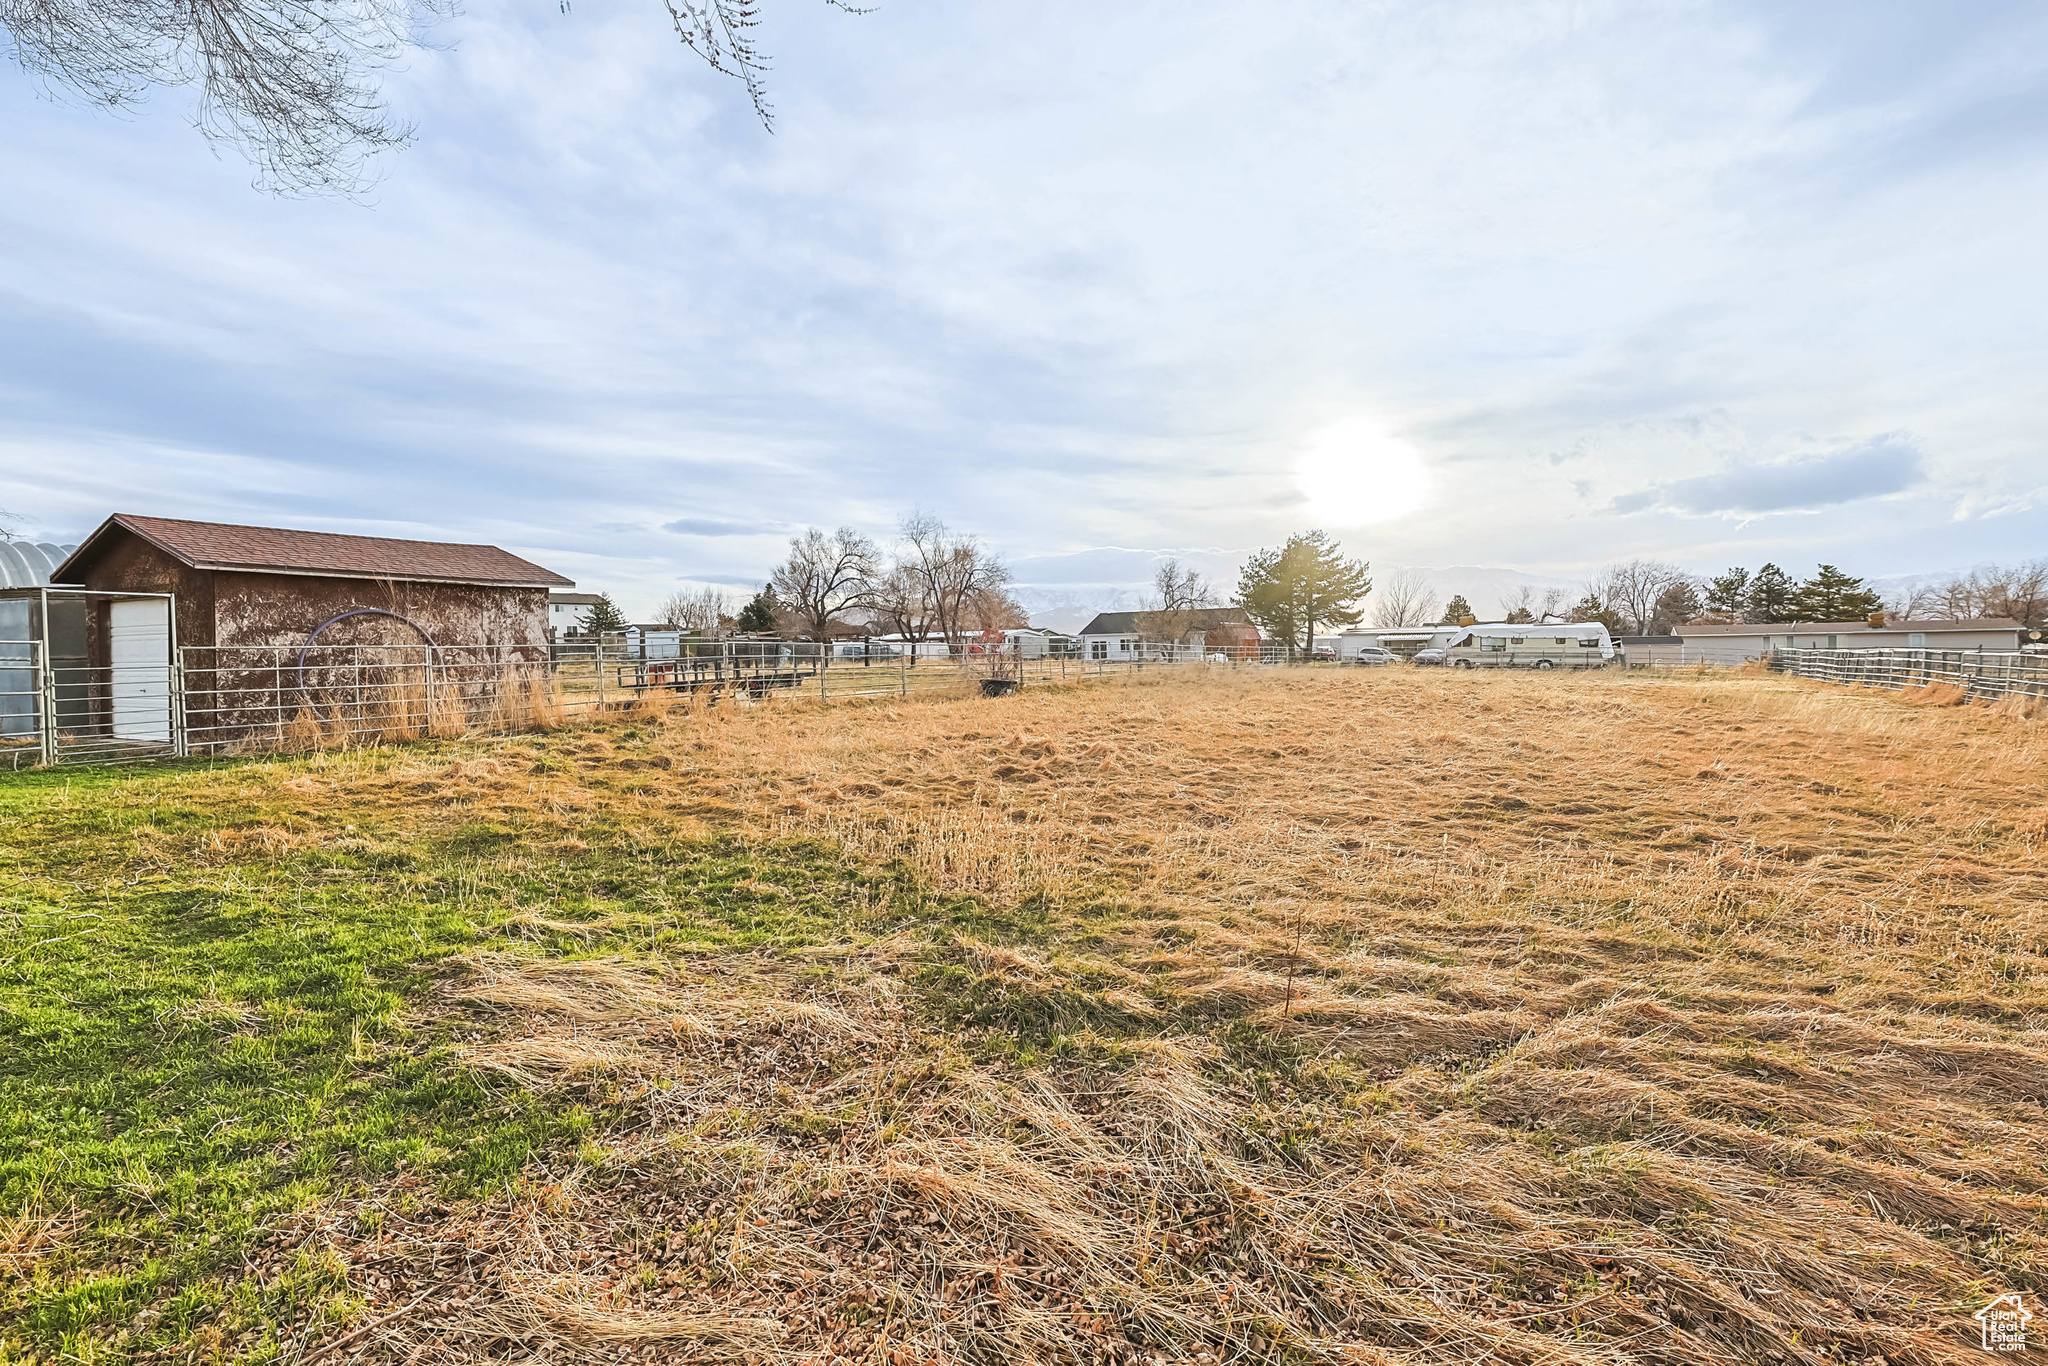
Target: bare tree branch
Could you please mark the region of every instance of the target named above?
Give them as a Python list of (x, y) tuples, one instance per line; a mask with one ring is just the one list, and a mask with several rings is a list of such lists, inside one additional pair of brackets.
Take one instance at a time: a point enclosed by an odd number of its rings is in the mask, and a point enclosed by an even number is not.
[(779, 601), (812, 639), (827, 639), (838, 616), (864, 602), (878, 573), (878, 550), (868, 538), (848, 526), (830, 535), (813, 527), (790, 541), (790, 557), (774, 571), (771, 582)]
[[(105, 109), (135, 108), (159, 87), (197, 87), (196, 125), (209, 140), (236, 146), (255, 164), (257, 186), (280, 193), (355, 195), (372, 183), (370, 160), (377, 152), (409, 143), (413, 128), (388, 116), (379, 93), (377, 75), (417, 44), (427, 26), (453, 11), (455, 0), (0, 0), (4, 51), (54, 94), (63, 90)], [(761, 0), (663, 0), (681, 40), (716, 70), (741, 80), (764, 127), (773, 127), (765, 86), (766, 59), (753, 41)], [(825, 0), (837, 8), (863, 13), (843, 0)]]
[(888, 582), (895, 583), (899, 575), (905, 600), (914, 600), (927, 627), (943, 638), (956, 641), (962, 635), (971, 605), (986, 594), (1005, 594), (1012, 577), (1009, 568), (973, 535), (954, 535), (942, 520), (930, 513), (915, 511), (901, 522), (897, 562)]
[(1372, 602), (1374, 625), (1381, 628), (1413, 627), (1428, 624), (1432, 618), (1433, 587), (1425, 575), (1414, 569), (1402, 569), (1390, 575), (1378, 585)]
[(1677, 566), (1657, 561), (1637, 559), (1610, 566), (1587, 584), (1587, 593), (1620, 617), (1628, 634), (1648, 633), (1658, 619), (1660, 602), (1668, 591), (1681, 584), (1691, 585), (1691, 578)]
[(1969, 620), (1988, 617), (2014, 619), (2031, 628), (2048, 622), (2048, 559), (2037, 559), (2012, 566), (1983, 566), (1916, 589), (1903, 602), (1896, 604), (1895, 614), (1908, 619)]
[(720, 589), (707, 587), (693, 593), (679, 592), (671, 594), (662, 601), (656, 612), (656, 621), (665, 628), (694, 632), (710, 632), (718, 630), (732, 614), (734, 602), (731, 596)]

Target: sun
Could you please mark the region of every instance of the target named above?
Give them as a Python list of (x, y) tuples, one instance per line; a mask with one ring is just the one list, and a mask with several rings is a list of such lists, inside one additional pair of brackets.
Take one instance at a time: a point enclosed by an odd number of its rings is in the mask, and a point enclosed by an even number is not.
[(1429, 496), (1430, 483), (1424, 459), (1413, 447), (1391, 435), (1382, 424), (1371, 418), (1351, 417), (1315, 431), (1295, 464), (1295, 482), (1315, 518), (1337, 526), (1364, 525), (1392, 520), (1416, 511)]

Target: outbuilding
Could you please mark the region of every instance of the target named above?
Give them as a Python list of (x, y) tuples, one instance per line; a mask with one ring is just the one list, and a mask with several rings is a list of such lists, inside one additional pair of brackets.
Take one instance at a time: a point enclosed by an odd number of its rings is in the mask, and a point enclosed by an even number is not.
[(2018, 652), (2021, 645), (2022, 623), (2009, 619), (1995, 618), (1954, 621), (1918, 621), (1894, 619), (1877, 614), (1858, 621), (1749, 624), (1688, 623), (1683, 627), (1684, 661), (1734, 665), (1762, 658), (1775, 649), (1922, 649), (1938, 651)]
[(140, 740), (173, 725), (171, 693), (178, 692), (176, 727), (199, 744), (236, 737), (350, 700), (361, 711), (410, 690), (439, 691), (443, 702), (481, 693), (508, 669), (547, 664), (548, 594), (573, 582), (496, 546), (431, 542), (118, 514), (101, 523), (53, 573), (55, 582), (83, 589), (89, 668), (104, 671), (115, 727)]
[(1464, 633), (1465, 627), (1437, 625), (1416, 627), (1356, 629), (1347, 631), (1335, 638), (1335, 647), (1340, 660), (1356, 660), (1365, 650), (1384, 649), (1405, 660), (1412, 658), (1423, 649), (1444, 647)]
[[(575, 586), (572, 581), (492, 545), (441, 543), (117, 514), (101, 524), (53, 573), (53, 581), (97, 592), (175, 594), (177, 643), (185, 647), (298, 646), (331, 620), (351, 612), (409, 623), (442, 644), (545, 645), (550, 591)], [(365, 621), (350, 634), (409, 639), (374, 621)]]
[(1685, 662), (1685, 638), (1674, 634), (1657, 635), (1632, 635), (1615, 637), (1614, 642), (1625, 664), (1632, 667), (1676, 666)]

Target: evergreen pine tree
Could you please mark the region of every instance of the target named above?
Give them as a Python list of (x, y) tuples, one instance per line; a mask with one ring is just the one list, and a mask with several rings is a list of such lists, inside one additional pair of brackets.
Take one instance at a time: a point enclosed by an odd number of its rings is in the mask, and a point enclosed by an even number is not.
[(1569, 620), (1575, 623), (1585, 623), (1598, 622), (1605, 625), (1612, 636), (1624, 634), (1624, 625), (1620, 614), (1613, 608), (1603, 604), (1597, 594), (1590, 592), (1570, 609)]
[(1655, 601), (1651, 621), (1647, 624), (1647, 633), (1653, 635), (1668, 635), (1700, 615), (1704, 606), (1692, 581), (1680, 580), (1665, 588)]
[(1747, 609), (1751, 575), (1747, 568), (1735, 567), (1710, 580), (1705, 605), (1708, 611), (1733, 621), (1740, 621)]
[(1460, 594), (1452, 597), (1446, 604), (1440, 624), (1457, 626), (1466, 618), (1477, 618), (1466, 597)]
[(1863, 587), (1863, 579), (1845, 573), (1831, 565), (1821, 564), (1813, 577), (1799, 585), (1794, 596), (1794, 609), (1797, 619), (1816, 622), (1843, 622), (1862, 619), (1882, 609), (1882, 600), (1879, 594)]
[(1320, 530), (1290, 536), (1278, 550), (1262, 550), (1249, 558), (1240, 573), (1237, 600), (1251, 618), (1272, 635), (1286, 641), (1291, 653), (1298, 645), (1313, 650), (1315, 627), (1354, 625), (1363, 614), (1352, 605), (1371, 591), (1367, 563), (1344, 558), (1337, 543)]
[(780, 605), (772, 585), (766, 585), (748, 603), (735, 618), (734, 629), (744, 634), (765, 634), (777, 630), (777, 615)]
[(596, 635), (615, 633), (625, 630), (629, 623), (607, 594), (600, 594), (596, 603), (590, 606), (581, 620), (582, 629), (586, 633)]
[(1787, 574), (1773, 563), (1765, 563), (1750, 582), (1745, 600), (1745, 615), (1750, 623), (1765, 624), (1794, 620), (1794, 604), (1795, 586)]

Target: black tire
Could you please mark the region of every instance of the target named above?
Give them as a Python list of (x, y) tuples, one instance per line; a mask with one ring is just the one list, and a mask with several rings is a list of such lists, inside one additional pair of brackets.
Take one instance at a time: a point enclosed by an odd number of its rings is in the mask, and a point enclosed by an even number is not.
[(1473, 667), (1472, 661), (1460, 659), (1452, 662), (1454, 668), (1469, 670)]
[(1554, 666), (1554, 662), (1547, 659), (1543, 659), (1535, 662), (1534, 667), (1539, 670), (1551, 670)]

